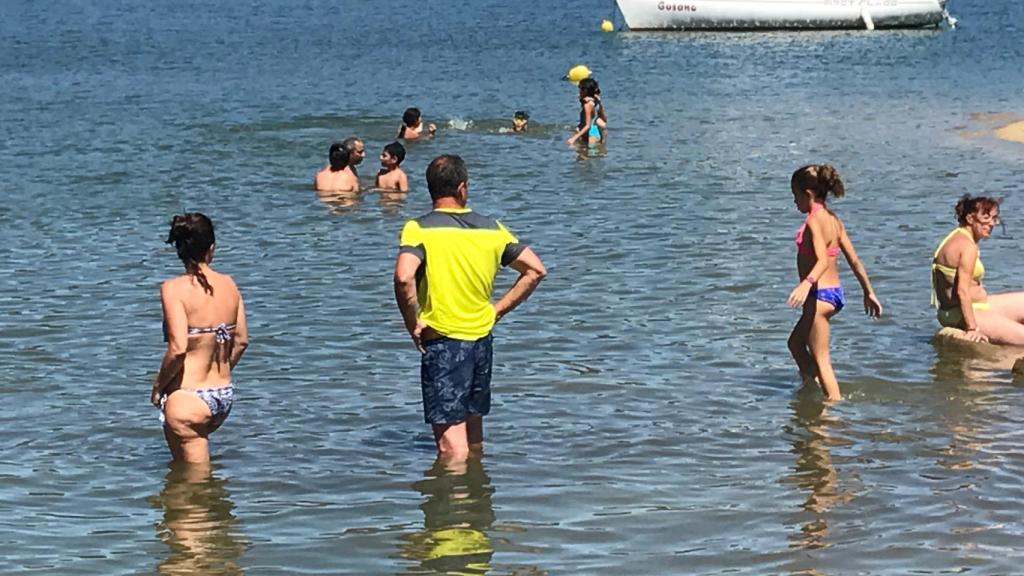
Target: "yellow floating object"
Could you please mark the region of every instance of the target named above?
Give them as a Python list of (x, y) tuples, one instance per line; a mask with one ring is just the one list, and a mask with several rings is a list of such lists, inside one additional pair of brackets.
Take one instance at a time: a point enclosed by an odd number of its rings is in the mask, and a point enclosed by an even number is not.
[(592, 72), (586, 65), (578, 65), (571, 68), (567, 73), (564, 78), (578, 84), (582, 80), (591, 76)]
[(614, 25), (609, 19), (604, 19), (601, 23), (601, 30), (604, 32), (614, 32)]

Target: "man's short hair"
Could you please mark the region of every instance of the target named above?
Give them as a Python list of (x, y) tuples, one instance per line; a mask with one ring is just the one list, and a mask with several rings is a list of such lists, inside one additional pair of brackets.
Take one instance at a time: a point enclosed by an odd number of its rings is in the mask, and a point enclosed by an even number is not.
[(426, 175), (428, 190), (432, 199), (436, 200), (443, 197), (457, 197), (459, 184), (468, 182), (468, 174), (464, 160), (459, 155), (447, 154), (435, 158), (428, 166)]
[(329, 162), (331, 171), (336, 172), (344, 169), (348, 164), (350, 156), (349, 152), (345, 149), (343, 144), (335, 142), (329, 147)]
[(404, 160), (406, 153), (405, 147), (400, 142), (392, 142), (384, 147), (384, 152), (390, 155), (396, 159), (396, 164), (400, 165)]
[(355, 144), (362, 142), (360, 138), (356, 137), (349, 137), (342, 142), (342, 146), (350, 156), (355, 149)]

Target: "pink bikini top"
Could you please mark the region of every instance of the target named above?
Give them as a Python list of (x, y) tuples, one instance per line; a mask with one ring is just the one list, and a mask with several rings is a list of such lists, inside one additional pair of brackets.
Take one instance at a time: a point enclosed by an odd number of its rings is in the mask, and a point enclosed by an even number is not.
[[(815, 254), (813, 245), (804, 246), (802, 242), (807, 223), (812, 215), (825, 208), (823, 204), (813, 204), (810, 212), (802, 225), (797, 230), (795, 242), (798, 249), (798, 254), (805, 255), (809, 255), (813, 256)], [(827, 257), (836, 257), (840, 252), (840, 246), (827, 247)]]

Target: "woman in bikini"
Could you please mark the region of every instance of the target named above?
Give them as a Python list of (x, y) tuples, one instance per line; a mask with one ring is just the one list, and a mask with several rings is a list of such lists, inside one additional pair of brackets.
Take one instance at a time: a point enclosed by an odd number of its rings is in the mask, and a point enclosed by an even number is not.
[(244, 305), (238, 289), (231, 277), (214, 271), (210, 266), (214, 253), (215, 238), (213, 225), (208, 217), (200, 213), (188, 213), (173, 217), (167, 243), (174, 245), (186, 272), (161, 284), (164, 329), (167, 348), (152, 389), (151, 402), (162, 409), (165, 437), (174, 459), (190, 462), (209, 462), (208, 436), (223, 423), (231, 409), (233, 398), (231, 371), (239, 361), (248, 344)]
[(798, 274), (801, 280), (788, 297), (788, 304), (795, 308), (802, 307), (803, 312), (789, 338), (788, 345), (805, 382), (817, 381), (829, 401), (840, 400), (841, 394), (830, 360), (830, 319), (845, 306), (845, 298), (839, 279), (837, 257), (841, 250), (858, 280), (863, 291), (865, 312), (871, 317), (881, 317), (883, 307), (875, 295), (864, 267), (858, 257), (841, 220), (826, 207), (826, 199), (829, 194), (838, 198), (844, 196), (845, 189), (837, 171), (831, 165), (808, 165), (796, 170), (791, 179), (791, 188), (797, 209), (808, 215), (796, 234)]
[(1024, 346), (1024, 292), (988, 294), (982, 284), (985, 269), (981, 261), (978, 243), (991, 235), (995, 225), (999, 222), (999, 198), (965, 195), (957, 203), (955, 209), (958, 227), (951, 231), (939, 245), (934, 255), (932, 265), (933, 303), (938, 308), (937, 317), (941, 326), (958, 328), (965, 331), (965, 338), (972, 341), (986, 341), (998, 344)]

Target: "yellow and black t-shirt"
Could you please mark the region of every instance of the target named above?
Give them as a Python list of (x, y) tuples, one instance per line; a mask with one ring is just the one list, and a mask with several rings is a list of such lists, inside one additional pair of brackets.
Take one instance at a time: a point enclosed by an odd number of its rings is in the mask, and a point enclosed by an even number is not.
[(495, 276), (501, 266), (506, 266), (515, 260), (526, 247), (497, 220), (473, 212), (466, 209), (438, 209), (406, 223), (400, 236), (400, 251), (415, 254), (422, 262), (417, 274), (417, 290), (420, 320), (440, 333), (454, 339), (474, 340), (487, 336), (495, 323), (495, 313), (490, 300)]

